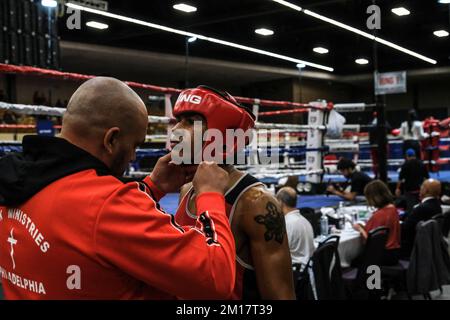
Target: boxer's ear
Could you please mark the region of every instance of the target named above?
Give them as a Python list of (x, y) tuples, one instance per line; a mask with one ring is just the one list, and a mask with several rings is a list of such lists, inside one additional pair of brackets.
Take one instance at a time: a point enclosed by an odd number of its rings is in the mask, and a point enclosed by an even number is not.
[(115, 127), (108, 129), (108, 130), (105, 134), (103, 143), (104, 147), (109, 154), (113, 154), (116, 147), (119, 141), (118, 140), (119, 135), (121, 130), (117, 127)]

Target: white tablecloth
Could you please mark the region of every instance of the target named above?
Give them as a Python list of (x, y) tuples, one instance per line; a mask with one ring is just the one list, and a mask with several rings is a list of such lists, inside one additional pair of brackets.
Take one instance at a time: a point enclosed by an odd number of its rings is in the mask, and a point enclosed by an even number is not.
[[(339, 245), (338, 246), (338, 250), (341, 262), (341, 266), (344, 268), (350, 267), (352, 261), (361, 254), (364, 246), (362, 237), (360, 233), (348, 227), (341, 232), (336, 234), (340, 237)], [(316, 249), (322, 239), (319, 237), (315, 239), (315, 243)]]
[(341, 261), (341, 266), (345, 268), (350, 266), (352, 261), (361, 254), (364, 246), (363, 239), (360, 233), (352, 229), (347, 229), (342, 231), (340, 235), (340, 239), (338, 249)]

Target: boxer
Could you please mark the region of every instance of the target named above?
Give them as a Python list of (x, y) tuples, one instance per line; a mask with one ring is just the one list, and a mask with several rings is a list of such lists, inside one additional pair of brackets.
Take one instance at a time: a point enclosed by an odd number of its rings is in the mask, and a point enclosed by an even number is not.
[[(223, 164), (223, 169), (227, 171), (230, 177), (225, 195), (227, 216), (235, 239), (236, 249), (236, 281), (232, 299), (295, 299), (291, 261), (285, 226), (284, 217), (279, 204), (274, 196), (266, 190), (265, 186), (254, 177), (239, 170), (229, 164)], [(173, 115), (178, 119), (173, 130), (184, 130), (190, 132), (191, 144), (196, 133), (194, 129), (200, 129), (202, 136), (206, 130), (217, 129), (226, 137), (226, 129), (241, 129), (245, 132), (255, 126), (254, 116), (250, 110), (241, 105), (230, 95), (205, 86), (200, 87), (182, 92), (174, 107)], [(181, 189), (180, 202), (175, 218), (177, 223), (184, 226), (194, 225), (198, 218), (195, 201), (198, 196), (198, 191), (192, 183), (188, 183)], [(239, 147), (235, 145), (228, 146), (222, 157), (229, 159), (237, 154)], [(172, 141), (173, 148), (182, 141)], [(195, 126), (196, 121), (201, 122), (202, 126)], [(207, 142), (199, 149), (205, 149)], [(186, 270), (190, 270), (190, 266), (186, 265)], [(191, 150), (196, 149), (193, 144)]]

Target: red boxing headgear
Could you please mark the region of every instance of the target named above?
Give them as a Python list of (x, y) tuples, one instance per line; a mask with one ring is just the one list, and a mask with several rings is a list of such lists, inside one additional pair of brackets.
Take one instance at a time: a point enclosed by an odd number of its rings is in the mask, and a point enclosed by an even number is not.
[[(197, 113), (202, 115), (206, 120), (207, 129), (216, 129), (220, 131), (225, 139), (227, 129), (242, 129), (244, 132), (255, 127), (255, 117), (249, 108), (241, 105), (229, 94), (225, 92), (221, 92), (206, 86), (200, 86), (193, 89), (188, 89), (181, 92), (177, 101), (175, 104), (173, 112), (174, 116), (178, 116), (184, 113)], [(237, 146), (235, 142), (233, 152), (237, 152)], [(246, 145), (250, 142), (246, 140)], [(229, 155), (224, 154), (224, 157)]]

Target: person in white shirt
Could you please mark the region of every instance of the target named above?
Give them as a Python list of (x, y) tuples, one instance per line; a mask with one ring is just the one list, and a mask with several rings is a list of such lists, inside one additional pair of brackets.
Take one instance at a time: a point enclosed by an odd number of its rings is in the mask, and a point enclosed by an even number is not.
[(285, 216), (286, 228), (291, 256), (292, 262), (293, 265), (298, 264), (305, 266), (315, 250), (313, 229), (309, 221), (304, 218), (296, 208), (297, 202), (297, 193), (292, 187), (284, 187), (278, 191), (276, 196), (280, 203), (282, 211)]
[(423, 128), (423, 123), (420, 121), (416, 111), (412, 108), (408, 113), (408, 120), (401, 124), (399, 137), (403, 139), (403, 155), (405, 155), (407, 150), (412, 149), (414, 150), (418, 159), (421, 159), (421, 152), (420, 141), (426, 138), (427, 136)]

